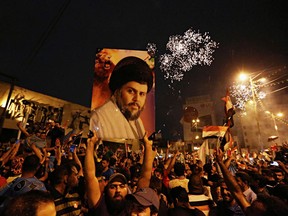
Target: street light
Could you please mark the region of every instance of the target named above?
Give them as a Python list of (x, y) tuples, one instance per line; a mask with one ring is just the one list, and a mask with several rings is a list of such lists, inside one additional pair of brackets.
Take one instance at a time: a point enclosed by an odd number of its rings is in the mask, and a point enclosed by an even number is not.
[[(242, 72), (239, 76), (239, 80), (242, 82), (248, 81), (249, 85), (248, 89), (249, 88), (250, 89), (252, 98), (252, 101), (249, 102), (254, 105), (254, 109), (256, 124), (257, 124), (258, 136), (258, 144), (261, 148), (262, 151), (263, 149), (263, 144), (261, 140), (261, 132), (260, 127), (258, 114), (257, 109), (257, 103), (256, 99), (257, 93), (255, 87), (256, 89), (256, 84), (254, 80), (257, 76), (258, 77), (261, 73), (258, 74), (253, 77), (252, 76)], [(257, 80), (257, 83), (262, 83), (266, 81), (265, 79), (261, 78)], [(258, 86), (257, 87), (258, 89)]]
[(192, 122), (195, 126), (196, 125), (195, 127), (197, 127), (197, 124), (201, 121), (197, 118), (198, 119), (193, 119)]
[(279, 112), (281, 113), (277, 113), (276, 116), (279, 117), (283, 117), (283, 113)]
[[(269, 111), (265, 111), (265, 113), (270, 115), (273, 120), (274, 126), (275, 131), (278, 133), (278, 129), (275, 119), (275, 115)], [(276, 113), (276, 115), (277, 115), (277, 114)], [(279, 137), (279, 136), (278, 135), (278, 137)]]
[(195, 140), (198, 140), (200, 137), (198, 133), (198, 125), (200, 121), (197, 117), (196, 119), (192, 119), (192, 127), (195, 127), (195, 134), (193, 131), (194, 134), (193, 135)]

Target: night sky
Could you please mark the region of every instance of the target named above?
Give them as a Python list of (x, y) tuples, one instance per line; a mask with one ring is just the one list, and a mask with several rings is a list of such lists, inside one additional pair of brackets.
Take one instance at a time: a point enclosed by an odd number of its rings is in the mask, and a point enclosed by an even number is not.
[[(29, 1), (12, 0), (0, 2), (0, 73), (17, 78), (16, 85), (35, 91), (66, 100), (89, 107), (91, 96), (94, 59), (97, 48), (117, 48), (122, 49), (145, 50), (148, 43), (156, 43), (158, 50), (156, 57), (156, 107), (157, 127), (179, 121), (181, 114), (182, 105), (186, 97), (206, 94), (210, 94), (216, 105), (222, 111), (222, 104), (221, 97), (225, 95), (225, 90), (232, 82), (239, 70), (244, 69), (248, 71), (271, 70), (284, 67), (288, 56), (288, 17), (286, 1), (263, 0), (259, 1), (243, 0), (225, 1), (157, 0), (148, 0), (144, 1), (128, 0), (123, 1), (95, 0), (74, 1), (62, 0), (53, 0)], [(165, 47), (170, 35), (182, 34), (191, 27), (203, 33), (208, 32), (212, 39), (220, 45), (213, 55), (214, 60), (210, 66), (196, 66), (189, 72), (185, 76), (181, 83), (176, 83), (173, 90), (168, 87), (167, 83), (157, 65), (157, 57), (166, 52)], [(1, 80), (5, 81), (10, 80), (0, 75)]]

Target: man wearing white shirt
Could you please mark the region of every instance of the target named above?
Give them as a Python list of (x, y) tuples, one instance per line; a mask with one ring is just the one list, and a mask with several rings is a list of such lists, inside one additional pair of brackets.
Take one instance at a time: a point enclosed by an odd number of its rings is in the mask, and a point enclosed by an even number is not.
[(103, 140), (113, 140), (117, 142), (117, 139), (125, 139), (138, 140), (143, 138), (145, 133), (145, 129), (141, 119), (140, 120), (140, 115), (144, 108), (147, 94), (152, 89), (153, 83), (153, 72), (145, 61), (137, 57), (130, 56), (122, 59), (115, 67), (110, 78), (109, 87), (112, 93), (112, 97), (102, 106), (93, 110), (90, 120), (90, 129), (96, 131), (99, 138)]

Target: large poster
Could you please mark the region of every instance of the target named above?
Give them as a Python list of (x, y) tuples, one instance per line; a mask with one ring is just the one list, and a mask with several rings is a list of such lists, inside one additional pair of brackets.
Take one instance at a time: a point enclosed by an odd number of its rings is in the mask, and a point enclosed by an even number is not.
[[(144, 128), (149, 135), (155, 131), (155, 103), (154, 60), (146, 51), (113, 49), (104, 48), (98, 50), (95, 57), (94, 78), (91, 105), (92, 115), (90, 121), (90, 128), (97, 131), (98, 135), (104, 140), (135, 139), (142, 139), (144, 134), (138, 131)], [(125, 106), (125, 99), (130, 100), (128, 102), (128, 109), (141, 109), (139, 118), (128, 118), (124, 110)], [(136, 86), (128, 86), (132, 94), (128, 93), (128, 97), (134, 94), (133, 98), (127, 99), (125, 95), (126, 90), (121, 88), (128, 83), (133, 83), (136, 79)], [(138, 79), (140, 73), (146, 84), (142, 85)], [(110, 82), (113, 75), (113, 85)], [(115, 86), (116, 84), (117, 88), (116, 87), (111, 90), (111, 86)], [(137, 71), (138, 74), (134, 75), (134, 70)], [(150, 76), (150, 70), (152, 75), (152, 81)], [(146, 95), (147, 85), (148, 87), (148, 91)], [(121, 73), (121, 75), (117, 75), (116, 73)], [(135, 95), (140, 98), (134, 98)], [(132, 134), (128, 130), (132, 130)], [(146, 68), (146, 64), (149, 69)], [(144, 95), (142, 91), (146, 94)], [(145, 95), (145, 100), (143, 99)]]

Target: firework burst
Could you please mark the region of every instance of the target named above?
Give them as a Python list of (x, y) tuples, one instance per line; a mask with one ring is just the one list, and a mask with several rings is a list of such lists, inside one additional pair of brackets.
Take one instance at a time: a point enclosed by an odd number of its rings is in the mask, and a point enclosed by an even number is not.
[(180, 81), (183, 79), (185, 72), (190, 71), (194, 65), (209, 65), (212, 63), (213, 59), (212, 55), (218, 46), (216, 42), (211, 39), (207, 32), (202, 35), (199, 31), (197, 32), (191, 28), (185, 32), (183, 36), (181, 35), (174, 35), (169, 37), (169, 40), (165, 48), (171, 52), (168, 54), (166, 53), (160, 56), (159, 60), (160, 64), (160, 68), (164, 74), (164, 78), (170, 80), (172, 84), (174, 81)]
[[(169, 37), (169, 41), (166, 45), (166, 49), (171, 52), (159, 56), (160, 69), (164, 74), (164, 78), (170, 80), (171, 84), (175, 81), (181, 81), (183, 78), (185, 73), (191, 70), (193, 66), (198, 65), (209, 65), (212, 63), (213, 59), (212, 55), (217, 47), (218, 49), (218, 43), (212, 40), (208, 33), (201, 34), (199, 31), (197, 32), (190, 28), (182, 35), (174, 35)], [(156, 54), (156, 45), (151, 43), (150, 42), (147, 46), (148, 53)]]

